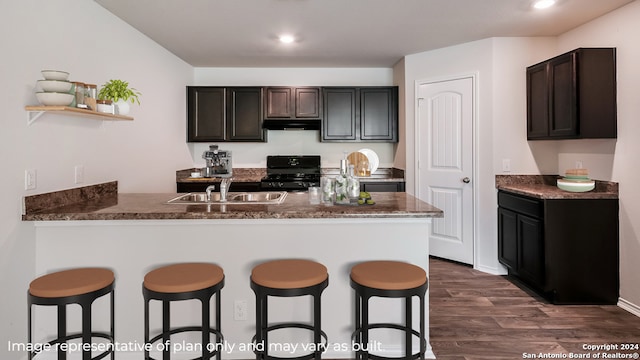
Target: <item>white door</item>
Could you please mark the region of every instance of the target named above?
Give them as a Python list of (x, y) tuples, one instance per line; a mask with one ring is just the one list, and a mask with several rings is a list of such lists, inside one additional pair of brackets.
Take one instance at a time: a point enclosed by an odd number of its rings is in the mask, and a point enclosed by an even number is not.
[(474, 77), (470, 76), (442, 81), (418, 83), (417, 148), (417, 197), (436, 206), (444, 211), (444, 218), (434, 219), (429, 241), (430, 255), (436, 256), (473, 265), (474, 260), (473, 201), (473, 140), (474, 106)]

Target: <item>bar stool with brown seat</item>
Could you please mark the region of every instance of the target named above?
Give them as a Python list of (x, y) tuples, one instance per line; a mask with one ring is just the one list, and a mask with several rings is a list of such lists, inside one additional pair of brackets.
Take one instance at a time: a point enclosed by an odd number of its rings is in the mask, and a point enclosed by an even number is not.
[[(328, 274), (325, 266), (314, 261), (298, 259), (285, 259), (266, 262), (253, 268), (251, 274), (251, 286), (256, 296), (256, 334), (253, 339), (256, 344), (263, 344), (262, 350), (258, 351), (260, 347), (256, 346), (256, 360), (280, 359), (299, 360), (313, 359), (320, 360), (322, 352), (321, 342), (324, 338), (324, 346), (328, 345), (326, 333), (321, 328), (321, 294), (328, 285)], [(286, 328), (295, 328), (312, 330), (315, 347), (313, 352), (293, 358), (289, 357), (285, 358), (269, 355), (269, 350), (268, 332), (275, 330)], [(268, 297), (295, 297), (309, 295), (313, 297), (313, 324), (298, 322), (288, 322), (269, 325), (268, 314)]]
[[(114, 291), (115, 279), (114, 274), (111, 270), (100, 268), (78, 268), (51, 273), (37, 278), (30, 283), (28, 294), (28, 343), (33, 345), (33, 313), (33, 305), (57, 306), (57, 338), (48, 342), (49, 345), (62, 344), (74, 339), (82, 339), (82, 360), (101, 359), (111, 354), (111, 359), (114, 360)], [(92, 305), (94, 301), (110, 293), (110, 332), (100, 332), (92, 330)], [(81, 316), (82, 328), (81, 333), (67, 334), (67, 308), (68, 304), (78, 304), (81, 308)], [(112, 345), (103, 347), (107, 349), (92, 359), (92, 346), (84, 344), (92, 344), (93, 338), (104, 338)], [(56, 345), (58, 359), (66, 359), (68, 347)], [(29, 359), (33, 359), (39, 351), (29, 351)]]
[[(426, 349), (425, 326), (425, 297), (428, 286), (428, 279), (425, 271), (421, 267), (403, 262), (395, 261), (367, 261), (352, 267), (350, 276), (351, 280), (351, 286), (355, 291), (356, 298), (355, 311), (355, 330), (352, 337), (354, 343), (359, 345), (356, 354), (356, 359), (372, 359), (376, 360), (387, 359), (400, 359), (397, 357), (386, 357), (369, 352), (369, 330), (383, 328), (400, 330), (404, 332), (405, 338), (405, 353), (403, 359), (424, 359)], [(405, 325), (389, 323), (369, 323), (369, 301), (370, 297), (405, 298)], [(412, 328), (412, 299), (415, 295), (420, 301), (420, 317), (419, 332)], [(420, 349), (418, 353), (412, 353), (412, 339), (415, 335), (419, 339)]]
[[(143, 285), (143, 295), (145, 303), (144, 310), (145, 323), (144, 330), (144, 338), (145, 344), (152, 344), (160, 340), (165, 344), (170, 344), (171, 335), (188, 332), (201, 332), (201, 357), (195, 359), (209, 359), (214, 356), (220, 360), (223, 338), (221, 331), (221, 317), (220, 292), (224, 285), (224, 273), (222, 268), (216, 265), (208, 263), (181, 263), (161, 267), (151, 271), (145, 275)], [(180, 326), (172, 329), (170, 323), (170, 303), (174, 301), (187, 300), (196, 299), (201, 302), (201, 324), (196, 326)], [(162, 331), (150, 340), (150, 322), (149, 305), (151, 300), (158, 300), (162, 302)], [(211, 299), (215, 294), (215, 327), (211, 327)], [(162, 346), (164, 360), (168, 360), (170, 356), (170, 346)], [(149, 346), (145, 346), (145, 359), (151, 359), (149, 352)], [(215, 345), (211, 346), (211, 334), (215, 335)]]

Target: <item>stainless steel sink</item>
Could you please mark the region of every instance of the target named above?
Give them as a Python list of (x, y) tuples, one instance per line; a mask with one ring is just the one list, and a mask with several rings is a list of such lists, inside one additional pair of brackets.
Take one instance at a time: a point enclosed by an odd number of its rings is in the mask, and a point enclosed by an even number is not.
[(232, 194), (228, 196), (230, 201), (251, 202), (270, 202), (283, 200), (287, 192), (248, 192), (246, 193)]
[(283, 202), (288, 192), (283, 191), (281, 192), (256, 192), (228, 193), (227, 198), (224, 202), (220, 200), (220, 193), (211, 193), (211, 198), (209, 202), (205, 192), (199, 193), (201, 192), (188, 193), (167, 201), (167, 204), (212, 204), (216, 203), (235, 204), (279, 204)]

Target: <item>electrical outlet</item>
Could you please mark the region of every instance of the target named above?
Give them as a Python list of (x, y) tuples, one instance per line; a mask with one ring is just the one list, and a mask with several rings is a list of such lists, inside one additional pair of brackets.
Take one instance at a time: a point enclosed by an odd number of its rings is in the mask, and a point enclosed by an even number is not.
[(511, 159), (503, 159), (502, 162), (502, 171), (505, 172), (509, 172), (511, 171), (510, 160)]
[(84, 182), (84, 166), (80, 165), (76, 165), (74, 169), (75, 177), (75, 184), (79, 184)]
[(239, 321), (246, 321), (247, 319), (247, 301), (245, 300), (236, 300), (234, 303), (234, 320)]
[(576, 160), (575, 164), (575, 168), (578, 169), (582, 169), (583, 167), (583, 162), (580, 160)]
[(25, 190), (32, 190), (37, 188), (37, 171), (34, 169), (28, 169), (26, 170), (25, 171)]

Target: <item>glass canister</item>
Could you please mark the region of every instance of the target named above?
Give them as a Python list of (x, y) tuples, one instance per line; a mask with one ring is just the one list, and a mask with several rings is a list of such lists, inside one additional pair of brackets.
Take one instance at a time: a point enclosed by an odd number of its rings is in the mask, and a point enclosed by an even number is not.
[(89, 83), (85, 84), (85, 104), (92, 110), (97, 111), (96, 103), (97, 97), (97, 85), (95, 84), (87, 84)]
[(359, 179), (354, 176), (354, 166), (349, 164), (347, 175), (340, 175), (335, 178), (335, 204), (352, 204), (355, 199), (356, 201), (359, 197), (360, 191), (360, 186)]
[(321, 194), (320, 187), (309, 187), (308, 189), (308, 193), (309, 203), (313, 205), (316, 205), (321, 203)]
[(354, 174), (354, 165), (349, 165), (349, 175), (347, 176), (346, 187), (347, 196), (351, 199), (355, 199), (359, 198), (360, 190), (360, 183), (358, 178)]
[(96, 100), (96, 111), (106, 113), (110, 114), (114, 114), (115, 113), (114, 109), (114, 105), (113, 105), (111, 100)]
[(75, 94), (76, 88), (76, 84), (75, 82), (71, 82), (72, 85), (69, 91), (68, 90), (68, 94), (74, 95), (73, 99), (69, 107), (76, 107), (77, 104)]
[(80, 106), (85, 104), (85, 93), (86, 91), (85, 84), (81, 82), (74, 82), (75, 86), (76, 107), (82, 107), (84, 106)]
[(335, 186), (336, 182), (334, 178), (323, 176), (325, 177), (321, 177), (321, 203), (328, 205), (332, 205), (334, 202), (336, 197)]
[(86, 83), (85, 86), (85, 96), (90, 98), (97, 99), (97, 85), (95, 84), (90, 84)]

